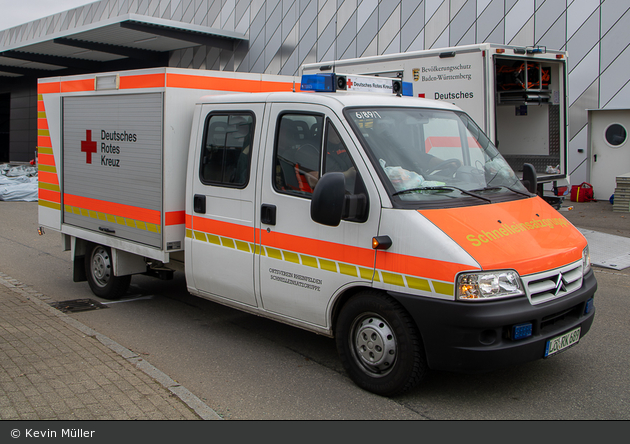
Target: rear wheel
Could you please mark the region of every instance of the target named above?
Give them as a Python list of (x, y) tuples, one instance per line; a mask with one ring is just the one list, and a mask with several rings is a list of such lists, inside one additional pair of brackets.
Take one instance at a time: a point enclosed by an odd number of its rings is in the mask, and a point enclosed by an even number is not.
[(337, 348), (344, 367), (353, 381), (363, 389), (384, 396), (391, 396), (403, 393), (417, 384), (427, 373), (426, 359), (420, 336), (415, 325), (403, 307), (393, 299), (377, 291), (365, 291), (354, 296), (344, 305), (337, 320), (336, 337)]
[(85, 266), (88, 284), (95, 295), (106, 299), (118, 299), (126, 293), (129, 287), (131, 279), (131, 275), (123, 276), (114, 276), (111, 248), (96, 244), (89, 247), (85, 259)]

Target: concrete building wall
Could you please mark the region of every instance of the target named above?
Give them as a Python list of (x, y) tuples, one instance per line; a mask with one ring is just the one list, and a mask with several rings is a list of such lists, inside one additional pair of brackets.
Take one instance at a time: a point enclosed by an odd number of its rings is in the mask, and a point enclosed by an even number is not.
[(170, 65), (177, 67), (296, 75), (303, 63), (349, 58), (486, 42), (524, 46), (540, 45), (569, 52), (570, 137), (569, 172), (576, 168), (571, 181), (575, 183), (586, 179), (587, 109), (627, 107), (630, 102), (630, 32), (630, 2), (626, 0), (103, 0), (96, 3), (49, 17), (0, 33), (0, 47), (24, 39), (36, 39), (52, 33), (130, 13), (156, 17), (246, 34), (250, 40), (233, 51), (202, 47), (174, 51), (170, 57)]

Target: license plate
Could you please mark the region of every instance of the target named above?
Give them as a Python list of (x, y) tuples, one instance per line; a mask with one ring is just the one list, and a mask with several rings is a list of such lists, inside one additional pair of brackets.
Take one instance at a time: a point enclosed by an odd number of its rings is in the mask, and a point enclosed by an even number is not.
[(581, 327), (577, 328), (547, 341), (545, 353), (544, 357), (546, 358), (551, 356), (572, 346), (579, 342), (580, 337)]

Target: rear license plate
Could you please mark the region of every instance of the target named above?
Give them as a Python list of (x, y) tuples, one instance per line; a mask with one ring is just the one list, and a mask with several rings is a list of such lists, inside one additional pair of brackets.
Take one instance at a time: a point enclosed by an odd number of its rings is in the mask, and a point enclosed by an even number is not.
[(580, 338), (581, 327), (577, 328), (547, 341), (545, 353), (544, 357), (546, 358), (551, 356), (572, 346), (578, 343)]

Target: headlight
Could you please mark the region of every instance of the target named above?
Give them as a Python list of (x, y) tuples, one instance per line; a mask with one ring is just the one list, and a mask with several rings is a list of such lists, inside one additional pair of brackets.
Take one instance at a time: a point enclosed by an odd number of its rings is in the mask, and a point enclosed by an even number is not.
[(588, 245), (584, 248), (582, 255), (583, 265), (583, 274), (585, 274), (589, 272), (591, 268), (591, 264), (589, 248)]
[(457, 300), (472, 300), (476, 301), (497, 299), (510, 297), (519, 296), (524, 294), (520, 278), (517, 272), (512, 270), (503, 270), (499, 271), (470, 273), (463, 274), (458, 277), (457, 284)]

